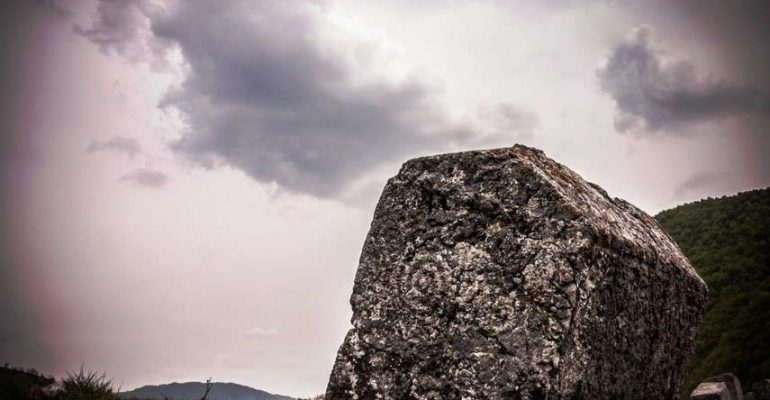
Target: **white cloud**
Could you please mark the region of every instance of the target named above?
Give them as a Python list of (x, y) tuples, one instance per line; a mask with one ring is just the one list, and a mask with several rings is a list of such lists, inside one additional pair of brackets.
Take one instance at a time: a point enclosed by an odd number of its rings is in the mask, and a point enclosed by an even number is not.
[(274, 337), (279, 336), (280, 332), (274, 328), (267, 328), (256, 326), (246, 331), (245, 334), (250, 337)]

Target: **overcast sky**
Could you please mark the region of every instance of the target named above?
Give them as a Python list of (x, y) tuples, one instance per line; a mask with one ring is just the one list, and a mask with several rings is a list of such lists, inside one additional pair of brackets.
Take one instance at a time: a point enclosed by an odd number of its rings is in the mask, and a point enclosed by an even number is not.
[(106, 372), (126, 389), (146, 384), (213, 378), (289, 395), (309, 395), (323, 392), (337, 350), (349, 325), (349, 297), (360, 249), (382, 184), (409, 157), (443, 152), (524, 144), (537, 147), (594, 183), (652, 213), (688, 201), (770, 185), (770, 5), (763, 1), (451, 1), (293, 1), (17, 0), (0, 5), (0, 90), (2, 236), (0, 244), (0, 361), (61, 375), (80, 366)]

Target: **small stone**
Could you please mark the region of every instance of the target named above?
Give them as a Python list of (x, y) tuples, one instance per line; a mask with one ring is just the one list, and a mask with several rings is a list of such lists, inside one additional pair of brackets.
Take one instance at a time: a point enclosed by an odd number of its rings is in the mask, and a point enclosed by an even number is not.
[(691, 393), (690, 398), (692, 400), (734, 400), (726, 384), (721, 382), (705, 382), (698, 385), (695, 390)]
[(739, 379), (734, 374), (730, 373), (725, 373), (705, 379), (703, 382), (713, 382), (717, 383), (720, 382), (725, 383), (731, 395), (734, 400), (743, 400), (743, 393), (741, 385)]

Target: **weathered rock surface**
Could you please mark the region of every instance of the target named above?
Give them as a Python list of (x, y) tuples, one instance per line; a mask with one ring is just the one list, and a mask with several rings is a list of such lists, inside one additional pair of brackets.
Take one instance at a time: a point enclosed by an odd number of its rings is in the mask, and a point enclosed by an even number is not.
[(327, 388), (326, 399), (657, 399), (671, 398), (678, 392), (706, 299), (706, 286), (677, 247), (652, 218), (623, 200), (611, 198), (601, 189), (534, 149), (517, 146), (510, 148), (449, 154), (409, 160), (384, 188), (362, 252), (351, 299), (353, 326), (340, 348)]
[(697, 386), (690, 395), (690, 400), (735, 400), (731, 394), (727, 384), (720, 382), (704, 382)]
[(731, 397), (735, 400), (742, 400), (744, 399), (742, 387), (739, 379), (734, 374), (730, 373), (726, 373), (707, 378), (702, 382), (708, 382), (717, 383), (721, 382), (726, 385), (730, 393)]

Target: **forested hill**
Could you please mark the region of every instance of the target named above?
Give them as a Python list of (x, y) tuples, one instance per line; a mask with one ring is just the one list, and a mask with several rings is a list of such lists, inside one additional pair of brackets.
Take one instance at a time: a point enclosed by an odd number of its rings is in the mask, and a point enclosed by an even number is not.
[(696, 355), (685, 384), (687, 394), (705, 377), (728, 371), (736, 374), (746, 387), (759, 380), (770, 378), (770, 187), (715, 199), (709, 198), (661, 212), (656, 217), (679, 245), (709, 287), (709, 305), (699, 335)]

